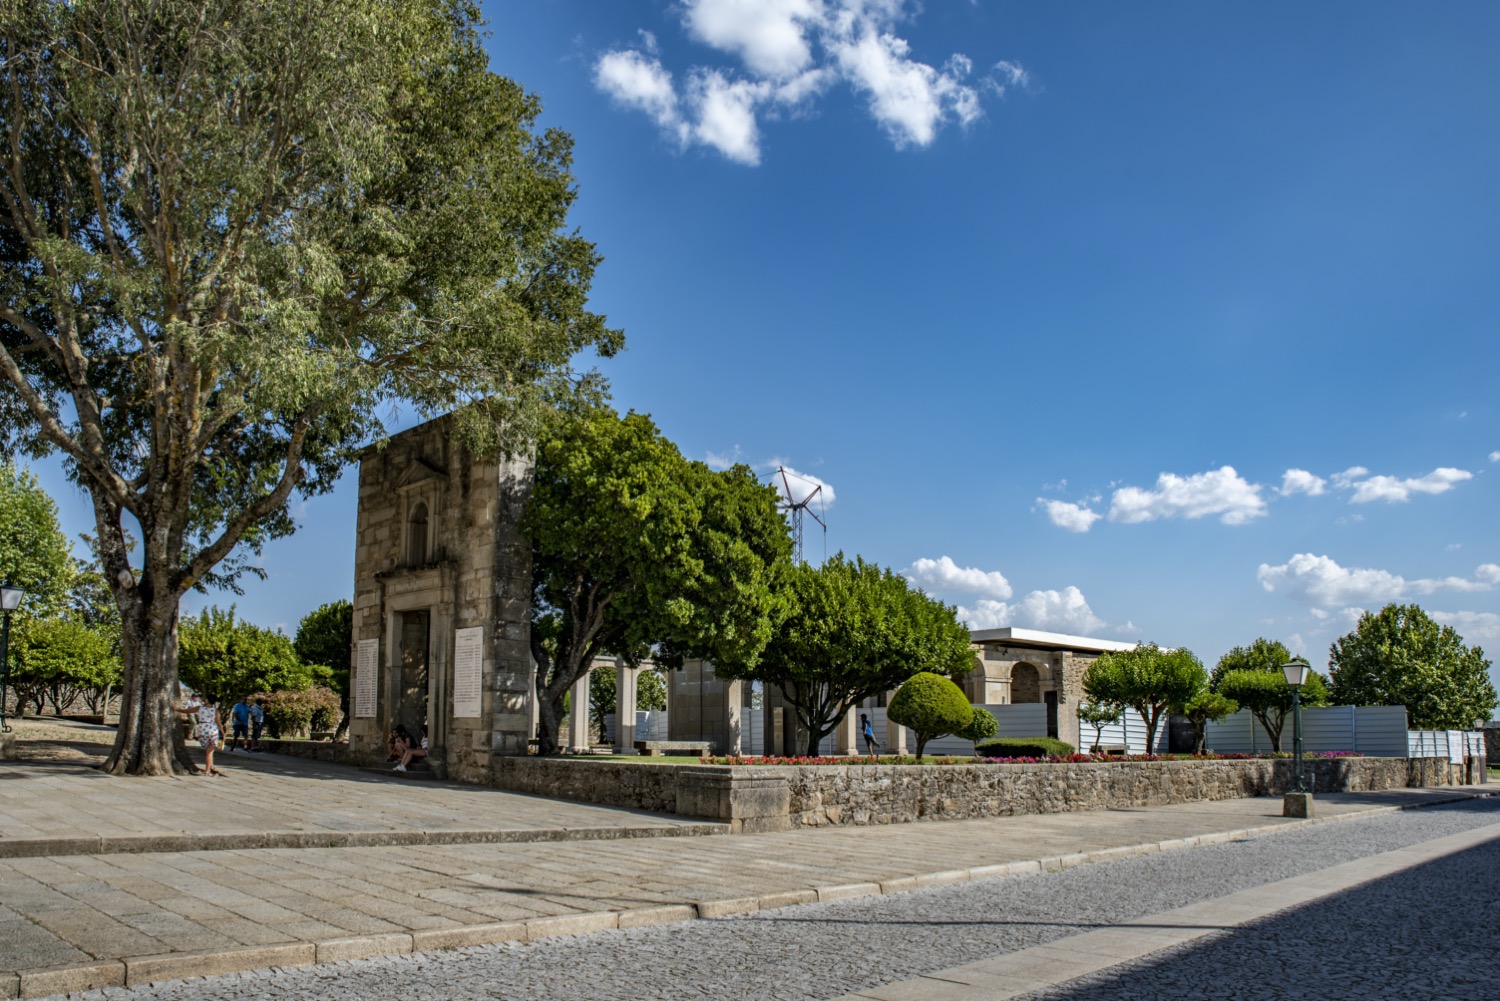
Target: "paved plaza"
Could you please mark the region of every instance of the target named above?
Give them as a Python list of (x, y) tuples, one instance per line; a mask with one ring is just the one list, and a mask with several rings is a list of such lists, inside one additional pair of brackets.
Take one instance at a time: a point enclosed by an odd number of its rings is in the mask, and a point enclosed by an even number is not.
[[(223, 997), (214, 980), (140, 988), (186, 977), (308, 966), (257, 978), (255, 997), (338, 996), (333, 987), (348, 978), (349, 997), (551, 997), (525, 967), (579, 970), (574, 950), (641, 951), (642, 962), (610, 968), (633, 984), (580, 982), (557, 997), (969, 997), (932, 973), (1034, 947), (1033, 924), (1049, 939), (1076, 934), (1090, 922), (1126, 922), (1293, 876), (1496, 824), (1500, 803), (1452, 789), (1320, 797), (1317, 823), (1283, 820), (1278, 799), (1256, 799), (1101, 812), (734, 836), (692, 821), (475, 788), (413, 783), (269, 755), (227, 755), (225, 779), (109, 779), (81, 767), (35, 762), (0, 763), (0, 841), (27, 845), (0, 865), (0, 995), (38, 996), (100, 987), (130, 996)], [(417, 839), (395, 845), (254, 847), (350, 832)], [(446, 971), (435, 985), (390, 986), (420, 970)], [(460, 844), (417, 838), (427, 833), (466, 832)], [(250, 838), (236, 847), (192, 838)], [(757, 952), (744, 944), (767, 933), (772, 943)], [(1152, 892), (1142, 892), (1143, 872), (1156, 872)], [(701, 941), (704, 954), (683, 953), (683, 943)], [(669, 984), (653, 982), (663, 968), (677, 971)], [(1184, 943), (1151, 939), (1152, 952)], [(1457, 798), (1454, 806), (1399, 812)], [(450, 980), (479, 977), (461, 991)], [(1099, 888), (1122, 878), (1131, 889)], [(1297, 838), (1315, 846), (1296, 856)]]

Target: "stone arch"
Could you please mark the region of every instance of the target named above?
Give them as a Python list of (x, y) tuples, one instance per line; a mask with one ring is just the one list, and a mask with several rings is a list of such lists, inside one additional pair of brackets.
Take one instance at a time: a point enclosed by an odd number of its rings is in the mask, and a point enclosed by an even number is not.
[(406, 565), (413, 567), (424, 566), (429, 560), (429, 511), (426, 501), (419, 501), (412, 506), (408, 515), (407, 526)]
[(1042, 669), (1028, 662), (1019, 662), (1011, 668), (1010, 702), (1014, 704), (1042, 702)]

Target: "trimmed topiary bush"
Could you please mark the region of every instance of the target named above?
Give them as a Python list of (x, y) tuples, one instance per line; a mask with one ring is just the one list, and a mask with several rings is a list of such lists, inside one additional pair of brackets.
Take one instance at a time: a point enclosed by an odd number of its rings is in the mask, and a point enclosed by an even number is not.
[(999, 729), (999, 725), (994, 715), (987, 710), (976, 707), (973, 710), (973, 718), (970, 724), (957, 734), (977, 744), (990, 738), (995, 737)]
[(1047, 737), (1028, 737), (1024, 738), (998, 738), (978, 743), (976, 749), (978, 755), (985, 758), (1060, 757), (1073, 754), (1076, 750), (1073, 746), (1063, 741)]
[(920, 759), (929, 740), (946, 735), (960, 733), (973, 723), (974, 712), (961, 688), (945, 676), (929, 672), (920, 672), (910, 677), (895, 693), (888, 707), (888, 718), (912, 730), (916, 738), (916, 757)]

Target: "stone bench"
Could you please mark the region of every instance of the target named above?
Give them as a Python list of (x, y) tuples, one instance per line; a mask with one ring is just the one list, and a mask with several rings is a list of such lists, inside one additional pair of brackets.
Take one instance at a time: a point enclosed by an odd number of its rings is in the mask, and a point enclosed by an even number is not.
[(700, 757), (705, 757), (710, 754), (711, 746), (710, 742), (698, 741), (643, 740), (635, 742), (635, 748), (644, 756), (659, 756), (671, 754), (696, 754)]

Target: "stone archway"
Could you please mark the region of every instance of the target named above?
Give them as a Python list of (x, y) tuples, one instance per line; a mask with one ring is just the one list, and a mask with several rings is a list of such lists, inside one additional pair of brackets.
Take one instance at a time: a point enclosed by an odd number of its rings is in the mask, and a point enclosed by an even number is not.
[(1014, 665), (1011, 672), (1010, 701), (1014, 704), (1042, 702), (1041, 683), (1041, 670), (1035, 665), (1025, 662), (1021, 662)]

